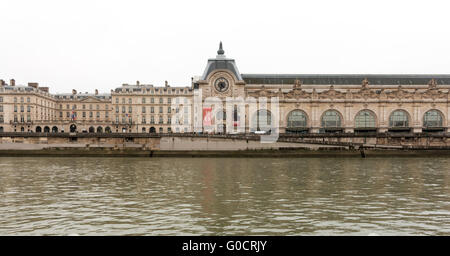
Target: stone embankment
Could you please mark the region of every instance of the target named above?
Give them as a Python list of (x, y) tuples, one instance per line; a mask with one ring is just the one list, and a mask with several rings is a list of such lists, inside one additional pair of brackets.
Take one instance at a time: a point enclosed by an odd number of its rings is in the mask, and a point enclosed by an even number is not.
[(66, 134), (61, 133), (55, 134), (1, 133), (0, 138), (0, 156), (107, 156), (157, 157), (311, 157), (407, 157), (450, 156), (450, 136), (446, 134), (315, 134), (296, 135), (281, 134), (276, 143), (261, 143), (258, 135), (209, 135), (187, 134)]

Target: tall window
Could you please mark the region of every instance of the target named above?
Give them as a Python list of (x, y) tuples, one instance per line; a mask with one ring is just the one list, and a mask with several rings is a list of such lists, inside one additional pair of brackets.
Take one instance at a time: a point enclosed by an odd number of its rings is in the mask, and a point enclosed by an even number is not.
[(375, 117), (373, 113), (371, 111), (367, 110), (362, 110), (356, 115), (355, 120), (355, 127), (358, 128), (372, 128), (376, 127), (375, 121)]
[(252, 117), (252, 123), (251, 129), (252, 131), (257, 130), (269, 131), (271, 128), (271, 114), (268, 110), (262, 109), (260, 110), (258, 110)]
[(289, 113), (287, 123), (287, 128), (295, 129), (296, 128), (303, 128), (307, 126), (307, 119), (306, 115), (303, 111), (299, 110), (294, 110)]
[(443, 118), (441, 113), (437, 110), (428, 110), (424, 115), (424, 119), (423, 126), (426, 127), (442, 127), (443, 125)]
[(322, 117), (322, 127), (326, 128), (335, 127), (341, 127), (341, 119), (340, 115), (337, 111), (333, 110), (329, 110), (325, 112)]
[(392, 127), (409, 127), (409, 125), (408, 114), (403, 110), (395, 110), (391, 115), (389, 119), (389, 126)]

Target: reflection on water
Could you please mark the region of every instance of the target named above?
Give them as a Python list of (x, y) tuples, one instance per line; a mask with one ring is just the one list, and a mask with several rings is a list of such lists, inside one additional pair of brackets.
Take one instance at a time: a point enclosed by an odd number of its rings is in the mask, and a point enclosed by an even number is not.
[(381, 235), (450, 235), (450, 159), (440, 158), (364, 159), (336, 158), (320, 159), (194, 158), (0, 158), (0, 235), (217, 235), (367, 235), (373, 233)]

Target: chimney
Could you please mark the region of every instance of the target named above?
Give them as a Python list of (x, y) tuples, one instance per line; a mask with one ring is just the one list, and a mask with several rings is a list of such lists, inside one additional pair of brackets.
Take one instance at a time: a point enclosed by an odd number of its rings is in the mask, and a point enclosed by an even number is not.
[(98, 95), (98, 89), (95, 89), (95, 95)]
[(5, 81), (1, 79), (0, 82), (0, 86), (2, 86), (6, 85)]
[(166, 79), (165, 83), (165, 87), (168, 87), (168, 81)]
[(15, 86), (15, 80), (13, 79), (10, 80), (10, 85), (13, 86)]
[(77, 91), (74, 89), (72, 89), (72, 94), (77, 94)]
[(138, 81), (136, 81), (136, 85), (138, 85), (139, 87), (140, 83), (139, 81)]
[(49, 87), (40, 87), (39, 90), (43, 91), (48, 93), (49, 91)]
[(28, 85), (29, 87), (38, 88), (38, 83), (33, 83), (29, 82)]

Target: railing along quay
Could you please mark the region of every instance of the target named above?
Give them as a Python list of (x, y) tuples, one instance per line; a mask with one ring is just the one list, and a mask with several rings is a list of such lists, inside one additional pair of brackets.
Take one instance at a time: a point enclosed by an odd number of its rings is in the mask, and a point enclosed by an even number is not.
[[(97, 132), (91, 133), (83, 133), (77, 132), (73, 133), (65, 132), (49, 132), (47, 133), (43, 132), (39, 133), (33, 132), (0, 132), (0, 137), (106, 137), (153, 137), (187, 137), (210, 138), (241, 139), (248, 140), (260, 139), (261, 135), (249, 133), (241, 134), (211, 134), (189, 133), (104, 133), (106, 132), (98, 133)], [(425, 137), (436, 138), (450, 138), (450, 133), (438, 133), (440, 134), (432, 133), (372, 133), (368, 134), (354, 133), (338, 133), (334, 134), (326, 133), (292, 134), (287, 133), (281, 133), (277, 136), (281, 139), (315, 138), (415, 138), (421, 138)]]

